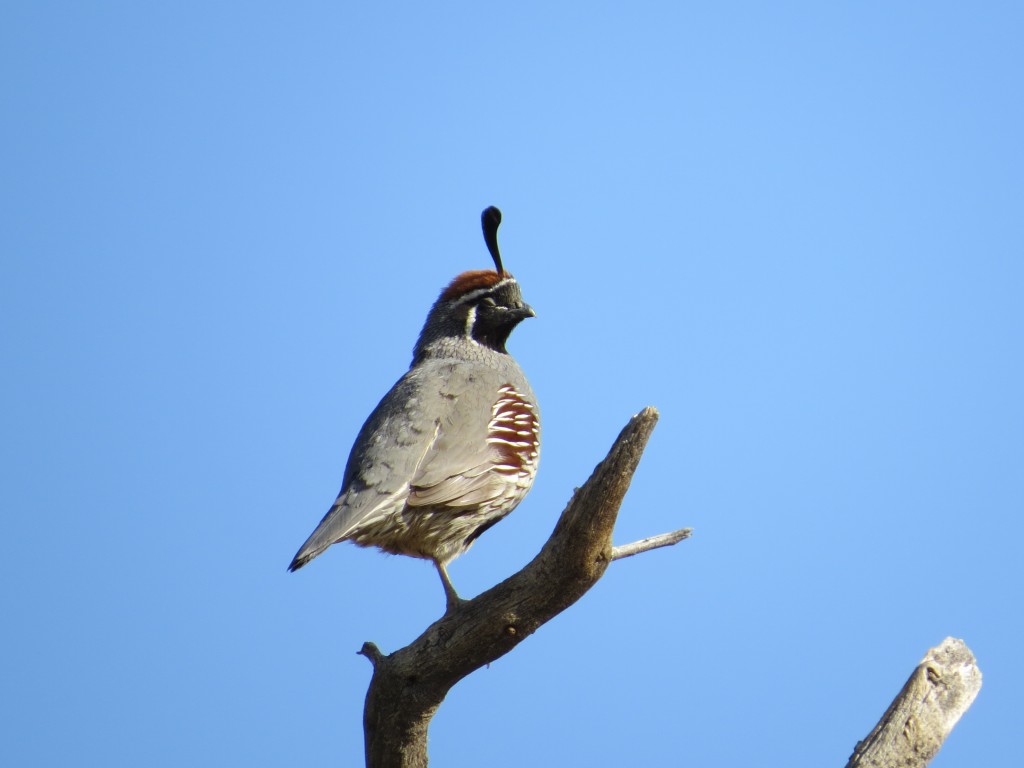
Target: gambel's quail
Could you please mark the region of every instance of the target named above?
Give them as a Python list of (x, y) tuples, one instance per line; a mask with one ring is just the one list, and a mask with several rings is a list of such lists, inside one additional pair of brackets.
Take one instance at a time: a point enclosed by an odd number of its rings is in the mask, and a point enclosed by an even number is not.
[(531, 488), (539, 461), (540, 421), (534, 394), (517, 362), (506, 351), (505, 342), (518, 323), (535, 313), (523, 300), (518, 282), (503, 269), (496, 239), (502, 213), (491, 206), (482, 213), (483, 236), (497, 269), (462, 272), (444, 289), (430, 311), (414, 349), (411, 368), (384, 397), (362, 427), (349, 456), (340, 493), (325, 517), (295, 556), (288, 569), (297, 570), (337, 541), (350, 540), (360, 546), (375, 546), (387, 552), (433, 560), (442, 580), (449, 611), (460, 602), (445, 566), (469, 548), (477, 537), (511, 512)]

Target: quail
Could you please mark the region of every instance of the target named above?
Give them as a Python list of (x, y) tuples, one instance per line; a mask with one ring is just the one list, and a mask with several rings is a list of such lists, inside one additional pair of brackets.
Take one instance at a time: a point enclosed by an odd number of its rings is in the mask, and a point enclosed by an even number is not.
[(496, 238), (502, 213), (491, 206), (482, 212), (483, 235), (496, 269), (464, 271), (444, 288), (430, 310), (414, 349), (411, 367), (383, 398), (362, 427), (349, 456), (340, 493), (329, 511), (292, 560), (288, 570), (296, 571), (336, 542), (348, 540), (360, 546), (375, 546), (386, 552), (427, 559), (434, 563), (444, 586), (448, 612), (461, 601), (447, 573), (447, 564), (470, 548), (479, 536), (511, 512), (530, 490), (538, 467), (540, 443), (540, 418), (535, 396), (521, 368), (505, 349), (508, 336), (521, 321), (536, 314), (523, 300), (518, 282), (503, 268)]

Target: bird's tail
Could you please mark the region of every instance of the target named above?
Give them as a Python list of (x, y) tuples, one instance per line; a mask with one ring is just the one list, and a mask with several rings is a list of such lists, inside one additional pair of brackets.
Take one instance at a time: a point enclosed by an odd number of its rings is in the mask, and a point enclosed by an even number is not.
[(288, 567), (288, 571), (293, 572), (297, 570), (324, 551), (331, 543), (324, 543), (317, 546), (311, 544), (311, 540), (308, 540), (296, 554)]
[(294, 572), (325, 551), (328, 547), (342, 539), (346, 531), (338, 524), (342, 516), (344, 505), (339, 503), (335, 503), (296, 554), (288, 567), (289, 572)]
[(311, 535), (298, 551), (287, 570), (294, 572), (319, 555), (333, 544), (348, 539), (367, 518), (374, 518), (403, 504), (408, 494), (408, 487), (404, 487), (388, 495), (376, 495), (374, 504), (367, 504), (366, 499), (357, 492), (353, 493), (351, 489), (342, 493)]

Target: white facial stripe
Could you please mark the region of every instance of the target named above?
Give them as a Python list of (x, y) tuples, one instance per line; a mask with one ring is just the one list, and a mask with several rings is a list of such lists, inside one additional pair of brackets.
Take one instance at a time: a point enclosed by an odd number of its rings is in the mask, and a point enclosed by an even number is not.
[(494, 285), (489, 287), (477, 289), (473, 291), (468, 292), (452, 303), (452, 307), (468, 302), (474, 301), (481, 296), (490, 293), (507, 284), (516, 282), (514, 278), (509, 277), (503, 279)]
[(472, 334), (476, 316), (476, 306), (471, 306), (467, 313), (465, 329), (465, 336), (476, 344)]

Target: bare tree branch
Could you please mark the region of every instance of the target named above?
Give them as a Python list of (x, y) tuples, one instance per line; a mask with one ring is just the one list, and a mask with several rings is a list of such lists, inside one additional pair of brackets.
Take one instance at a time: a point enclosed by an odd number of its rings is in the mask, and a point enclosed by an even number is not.
[[(579, 599), (600, 579), (615, 555), (611, 537), (619, 508), (659, 415), (655, 409), (647, 408), (632, 418), (586, 483), (576, 491), (540, 553), (520, 571), (474, 599), (463, 602), (425, 630), (421, 636), (407, 647), (385, 656), (370, 642), (360, 652), (373, 662), (374, 670), (364, 709), (367, 766), (374, 768), (419, 768), (427, 765), (426, 739), (430, 720), (452, 686), (475, 670), (503, 656), (549, 620)], [(680, 541), (689, 533), (675, 532), (675, 542), (659, 537), (625, 546), (621, 551), (631, 554)]]
[(938, 752), (944, 741), (965, 711), (970, 707), (981, 688), (982, 676), (972, 653), (963, 641), (949, 637), (928, 652), (876, 726), (864, 740), (858, 743), (846, 768), (924, 768)]
[(689, 538), (692, 533), (692, 528), (686, 528), (650, 537), (629, 544), (612, 547), (612, 560), (622, 559), (654, 549), (674, 545), (685, 539)]

